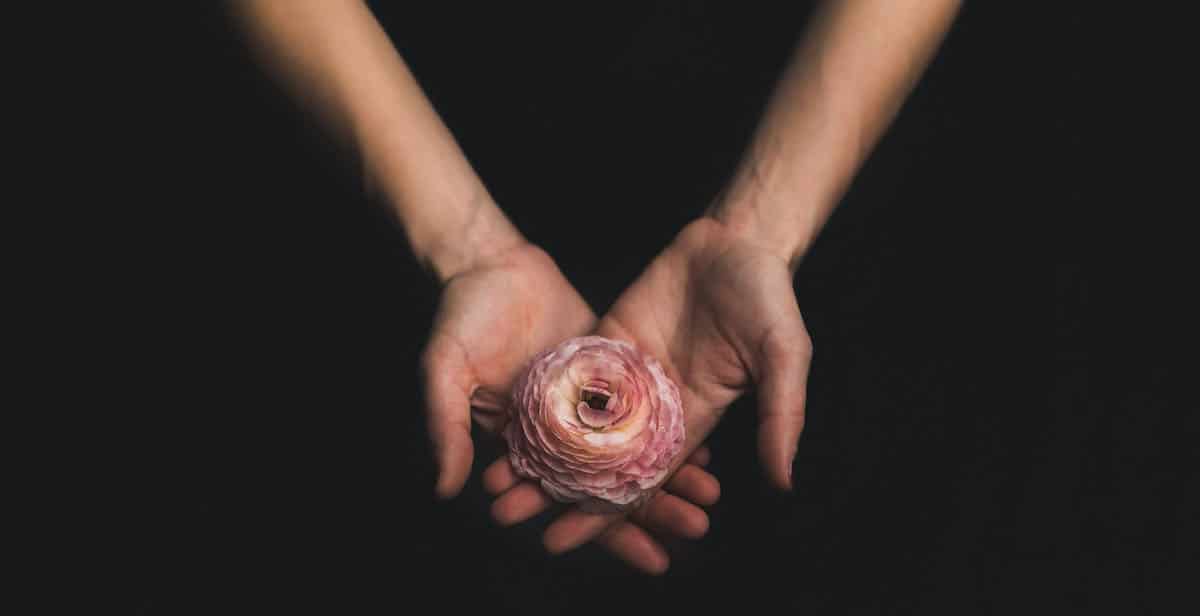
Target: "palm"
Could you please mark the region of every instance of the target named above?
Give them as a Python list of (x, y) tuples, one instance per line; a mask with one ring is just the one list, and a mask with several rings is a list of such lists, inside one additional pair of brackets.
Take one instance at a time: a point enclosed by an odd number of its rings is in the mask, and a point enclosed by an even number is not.
[[(803, 362), (806, 366), (811, 347), (792, 289), (792, 278), (785, 261), (747, 242), (731, 237), (712, 221), (702, 220), (686, 229), (672, 246), (659, 256), (622, 296), (598, 326), (599, 334), (629, 340), (662, 360), (669, 375), (679, 384), (687, 417), (688, 449), (696, 447), (713, 429), (726, 408), (753, 382), (763, 381), (770, 363), (781, 361)], [(763, 395), (781, 408), (804, 401), (803, 374), (787, 382), (766, 382)], [(776, 469), (778, 460), (763, 459), (770, 469)]]
[(446, 285), (431, 337), (430, 350), (444, 366), (453, 366), (457, 389), (468, 395), (476, 419), (487, 428), (496, 430), (503, 421), (505, 406), (513, 383), (521, 369), (533, 355), (566, 339), (587, 332), (596, 320), (594, 314), (545, 253), (533, 246), (525, 245), (507, 254), (496, 264), (456, 276)]
[[(591, 331), (596, 316), (543, 251), (526, 244), (504, 254), (487, 265), (457, 275), (445, 286), (430, 341), (423, 358), (430, 415), (429, 425), (440, 467), (438, 493), (446, 497), (458, 493), (469, 474), (473, 452), (470, 434), (470, 415), (487, 429), (498, 430), (507, 418), (506, 407), (514, 380), (534, 355), (566, 339)], [(536, 484), (516, 478), (505, 457), (492, 464), (484, 475), (484, 484), (493, 494), (502, 494), (493, 510), (498, 520), (509, 525), (533, 515), (551, 504), (549, 499)], [(601, 543), (616, 555), (645, 570), (658, 571), (665, 567), (665, 551), (644, 530), (629, 523), (601, 537)], [(705, 529), (681, 520), (680, 511), (699, 512), (691, 502), (658, 498), (650, 516), (642, 519), (641, 523), (670, 533), (694, 536)], [(714, 478), (696, 466), (685, 469), (674, 480), (678, 494), (696, 503), (712, 504), (720, 492)], [(703, 457), (692, 460), (703, 465)]]
[[(766, 470), (778, 487), (790, 488), (792, 458), (803, 421), (805, 389), (811, 345), (796, 303), (787, 262), (761, 247), (736, 237), (715, 220), (703, 219), (690, 224), (622, 295), (596, 328), (599, 335), (630, 341), (662, 361), (667, 372), (680, 386), (687, 427), (686, 451), (694, 451), (715, 427), (726, 408), (753, 382), (760, 388), (760, 452)], [(586, 513), (576, 507), (556, 520), (546, 531), (546, 543), (555, 551), (571, 549), (611, 527), (623, 525), (619, 515)]]
[(440, 468), (437, 490), (443, 497), (458, 493), (469, 474), (473, 451), (468, 408), (484, 428), (497, 429), (504, 423), (504, 405), (513, 382), (524, 363), (542, 349), (586, 331), (595, 320), (592, 311), (561, 274), (550, 258), (541, 250), (531, 245), (522, 245), (498, 256), (487, 264), (454, 276), (446, 285), (423, 361), (430, 414), (429, 428)]

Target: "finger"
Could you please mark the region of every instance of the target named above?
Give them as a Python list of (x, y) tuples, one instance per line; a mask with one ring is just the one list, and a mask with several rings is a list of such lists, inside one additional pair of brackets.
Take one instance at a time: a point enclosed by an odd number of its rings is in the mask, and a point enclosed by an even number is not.
[(674, 495), (663, 492), (659, 492), (643, 507), (632, 516), (638, 523), (655, 531), (691, 539), (701, 538), (709, 528), (708, 515), (700, 508)]
[(708, 446), (701, 445), (688, 459), (687, 462), (701, 467), (707, 466), (707, 465), (711, 460), (711, 451)]
[(575, 548), (595, 538), (615, 523), (622, 520), (624, 514), (616, 513), (594, 513), (586, 512), (576, 507), (569, 510), (552, 522), (543, 535), (543, 542), (546, 549), (553, 554), (559, 554)]
[(779, 488), (789, 491), (792, 487), (792, 465), (805, 418), (806, 386), (811, 356), (811, 344), (799, 320), (796, 328), (789, 333), (770, 333), (764, 341), (762, 349), (762, 378), (759, 384), (760, 393), (759, 408), (759, 445), (760, 459), (769, 478)]
[(508, 490), (514, 486), (521, 480), (512, 469), (507, 456), (502, 456), (490, 465), (484, 472), (482, 476), (482, 482), (485, 489), (491, 495), (498, 495)]
[(521, 482), (497, 498), (490, 509), (494, 519), (503, 526), (510, 526), (527, 520), (549, 508), (553, 503), (552, 499), (536, 484), (531, 482)]
[(434, 337), (423, 355), (422, 362), (426, 392), (429, 432), (439, 470), (435, 491), (440, 498), (450, 498), (459, 493), (469, 476), (473, 452), (470, 430), (470, 419), (468, 373), (461, 348), (443, 338)]
[(716, 477), (694, 464), (686, 464), (669, 479), (665, 486), (668, 491), (698, 505), (709, 506), (715, 504), (720, 498), (720, 485)]
[(652, 575), (660, 575), (668, 569), (670, 561), (665, 549), (646, 532), (634, 524), (623, 521), (612, 526), (597, 539), (599, 543), (619, 558), (637, 569)]
[(477, 387), (468, 400), (472, 417), (483, 429), (494, 434), (499, 434), (506, 424), (509, 416), (506, 409), (508, 399), (507, 395), (499, 394), (491, 389), (484, 387)]

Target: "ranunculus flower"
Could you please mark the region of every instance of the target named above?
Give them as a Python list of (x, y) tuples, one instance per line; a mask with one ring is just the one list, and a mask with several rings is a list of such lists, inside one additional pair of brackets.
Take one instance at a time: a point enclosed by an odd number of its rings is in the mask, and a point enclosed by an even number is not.
[(573, 338), (536, 357), (513, 388), (512, 418), (505, 430), (511, 464), (518, 475), (537, 481), (556, 501), (579, 502), (584, 509), (592, 511), (628, 510), (642, 503), (665, 479), (672, 463), (683, 447), (685, 435), (683, 410), (678, 387), (666, 376), (660, 364), (628, 343), (596, 336)]

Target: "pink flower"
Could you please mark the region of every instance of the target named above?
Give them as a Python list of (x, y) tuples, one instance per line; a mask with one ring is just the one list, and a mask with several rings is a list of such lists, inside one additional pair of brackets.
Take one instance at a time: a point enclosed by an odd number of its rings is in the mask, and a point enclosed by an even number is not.
[(628, 343), (596, 336), (573, 338), (536, 357), (514, 387), (512, 417), (505, 430), (511, 464), (518, 475), (537, 481), (556, 501), (578, 502), (589, 511), (629, 510), (640, 504), (664, 481), (684, 443), (684, 418), (679, 391), (657, 362)]

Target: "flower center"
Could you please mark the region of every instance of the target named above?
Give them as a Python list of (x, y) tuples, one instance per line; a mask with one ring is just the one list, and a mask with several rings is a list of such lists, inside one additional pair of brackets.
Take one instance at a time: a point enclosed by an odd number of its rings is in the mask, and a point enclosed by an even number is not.
[(609, 383), (593, 379), (581, 387), (577, 412), (580, 421), (587, 426), (596, 429), (604, 429), (617, 419), (616, 406), (613, 393), (609, 389)]
[(585, 402), (591, 409), (600, 410), (604, 410), (610, 397), (603, 393), (584, 390), (581, 395), (581, 401)]

